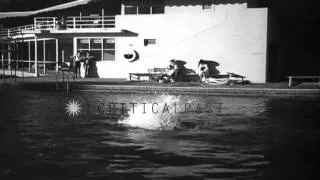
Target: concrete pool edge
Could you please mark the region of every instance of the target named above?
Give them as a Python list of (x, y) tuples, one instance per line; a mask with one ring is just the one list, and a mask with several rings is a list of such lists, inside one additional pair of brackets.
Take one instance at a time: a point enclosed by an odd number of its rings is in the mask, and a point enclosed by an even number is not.
[(193, 94), (202, 95), (213, 95), (236, 96), (256, 96), (254, 97), (261, 96), (305, 96), (320, 97), (320, 89), (293, 89), (259, 88), (243, 88), (245, 87), (240, 88), (232, 87), (228, 88), (222, 87), (179, 87), (157, 86), (140, 86), (128, 85), (124, 86), (120, 85), (78, 85), (73, 87), (73, 90), (78, 91), (95, 91), (117, 93), (141, 93), (141, 94), (145, 93), (149, 94), (162, 93), (174, 94), (189, 95), (195, 95)]
[[(120, 93), (126, 93), (149, 94), (159, 94), (164, 93), (168, 94), (189, 95), (210, 95), (233, 96), (248, 96), (257, 97), (264, 96), (269, 97), (267, 96), (294, 97), (298, 96), (305, 97), (315, 97), (320, 98), (320, 88), (307, 88), (303, 87), (293, 88), (282, 87), (278, 88), (272, 87), (254, 85), (248, 86), (245, 85), (241, 86), (173, 86), (168, 85), (148, 84), (140, 84), (136, 85), (128, 84), (101, 84), (97, 83), (78, 82), (74, 83), (70, 83), (70, 90), (75, 91), (93, 91), (97, 92)], [(50, 81), (52, 82), (29, 82), (9, 83), (5, 83), (23, 90), (46, 91), (66, 91), (66, 83), (58, 83)], [(5, 84), (0, 83), (0, 88)]]

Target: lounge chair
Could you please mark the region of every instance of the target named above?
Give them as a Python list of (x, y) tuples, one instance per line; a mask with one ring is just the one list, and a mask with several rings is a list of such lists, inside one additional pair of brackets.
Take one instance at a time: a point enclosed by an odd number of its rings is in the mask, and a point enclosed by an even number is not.
[(243, 84), (245, 82), (244, 79), (245, 77), (241, 75), (234, 73), (227, 72), (227, 74), (223, 74), (213, 75), (208, 78), (205, 79), (204, 82), (210, 84), (214, 85), (231, 84), (239, 84), (237, 83)]
[(141, 79), (141, 77), (147, 77), (148, 79), (148, 81), (157, 80), (157, 79), (165, 74), (166, 74), (166, 68), (154, 68), (152, 69), (148, 69), (148, 73), (129, 73), (129, 76), (130, 80), (136, 80), (140, 81)]
[(64, 73), (67, 72), (67, 78), (69, 78), (69, 74), (71, 70), (72, 72), (72, 67), (70, 62), (64, 62), (58, 65), (58, 67), (57, 77), (59, 76), (59, 72), (62, 71), (63, 75), (63, 83), (65, 78), (65, 77)]
[(288, 80), (289, 79), (288, 85), (290, 88), (293, 84), (293, 79), (298, 79), (302, 80), (311, 79), (318, 79), (318, 83), (320, 87), (320, 76), (287, 76)]

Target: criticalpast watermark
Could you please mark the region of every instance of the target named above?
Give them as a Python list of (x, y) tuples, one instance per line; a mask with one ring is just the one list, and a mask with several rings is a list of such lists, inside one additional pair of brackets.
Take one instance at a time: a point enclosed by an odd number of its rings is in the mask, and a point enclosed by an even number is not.
[[(222, 108), (222, 103), (217, 103), (190, 102), (192, 103), (186, 102), (185, 103), (179, 102), (98, 102), (100, 103), (95, 103), (92, 110), (99, 114), (103, 115), (108, 114), (119, 114), (121, 115), (130, 113), (131, 114), (138, 114), (136, 113), (145, 114), (174, 114), (195, 113), (199, 114), (200, 113), (213, 113), (217, 114), (221, 112)], [(79, 116), (85, 112), (89, 107), (87, 101), (82, 100), (78, 98), (71, 98), (66, 101), (65, 106), (65, 113), (71, 117), (75, 117)]]
[(125, 103), (114, 102), (111, 102), (107, 103), (99, 103), (97, 106), (98, 112), (101, 114), (124, 114), (129, 112), (133, 114), (139, 113), (144, 114), (152, 113), (153, 114), (168, 114), (191, 113), (216, 113), (221, 112), (221, 104), (217, 103), (218, 104), (200, 103), (168, 103), (164, 102), (158, 103), (160, 102), (148, 103), (144, 102), (140, 103), (135, 102)]
[(78, 100), (74, 99), (71, 99), (73, 100), (69, 100), (66, 105), (65, 108), (66, 112), (68, 115), (73, 117), (78, 116), (80, 115), (82, 111), (81, 112), (82, 108), (81, 104)]

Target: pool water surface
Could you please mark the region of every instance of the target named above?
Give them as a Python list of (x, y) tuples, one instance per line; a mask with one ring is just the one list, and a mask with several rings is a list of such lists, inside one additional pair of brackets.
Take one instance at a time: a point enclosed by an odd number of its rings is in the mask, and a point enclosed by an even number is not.
[[(100, 92), (72, 92), (69, 96), (61, 92), (13, 91), (9, 89), (0, 90), (0, 126), (1, 130), (0, 167), (1, 179), (21, 179), (27, 177), (34, 179), (173, 179), (189, 178), (196, 179), (306, 179), (316, 178), (319, 167), (317, 159), (318, 155), (320, 102), (318, 98), (265, 98), (205, 96), (176, 96), (164, 94), (150, 94), (146, 95), (106, 93)], [(80, 108), (77, 115), (66, 113), (69, 103), (76, 102)]]

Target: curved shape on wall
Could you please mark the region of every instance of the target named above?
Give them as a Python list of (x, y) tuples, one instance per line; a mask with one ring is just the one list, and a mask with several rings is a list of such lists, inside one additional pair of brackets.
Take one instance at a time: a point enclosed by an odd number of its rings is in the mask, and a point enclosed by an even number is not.
[(137, 51), (133, 50), (130, 50), (124, 53), (124, 58), (128, 60), (130, 62), (134, 62), (139, 59), (139, 53)]

